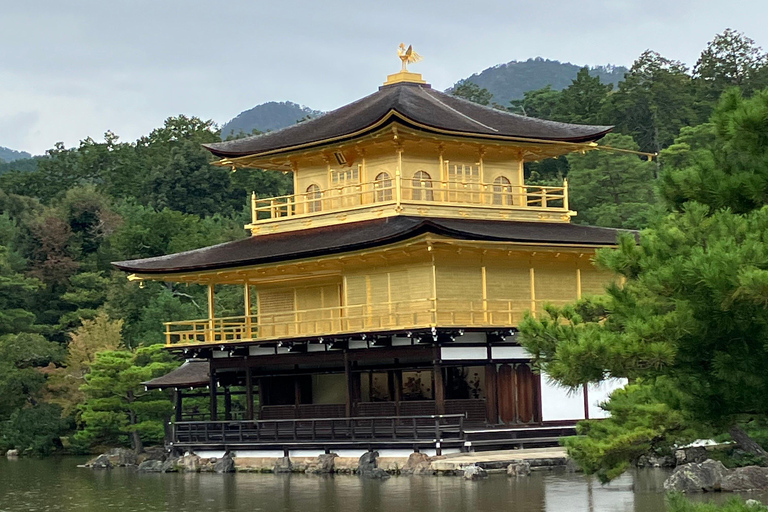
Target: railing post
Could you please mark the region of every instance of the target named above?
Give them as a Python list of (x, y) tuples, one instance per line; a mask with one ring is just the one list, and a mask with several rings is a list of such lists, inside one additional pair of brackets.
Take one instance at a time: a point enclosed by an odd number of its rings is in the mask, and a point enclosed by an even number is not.
[(215, 326), (215, 307), (214, 284), (209, 284), (207, 289), (208, 307), (208, 336), (206, 336), (206, 341), (211, 342), (215, 342), (215, 336), (214, 332)]
[(568, 179), (564, 177), (563, 186), (563, 206), (566, 211), (570, 210), (569, 209), (569, 200)]
[(402, 194), (402, 180), (401, 171), (399, 166), (395, 174), (395, 180), (396, 210), (399, 211), (401, 210)]
[(544, 187), (540, 187), (541, 192), (540, 197), (541, 195), (541, 207), (543, 208), (547, 208), (547, 189)]
[(251, 203), (252, 223), (254, 224), (256, 223), (258, 219), (257, 210), (257, 196), (255, 192), (256, 191), (253, 191), (251, 197)]

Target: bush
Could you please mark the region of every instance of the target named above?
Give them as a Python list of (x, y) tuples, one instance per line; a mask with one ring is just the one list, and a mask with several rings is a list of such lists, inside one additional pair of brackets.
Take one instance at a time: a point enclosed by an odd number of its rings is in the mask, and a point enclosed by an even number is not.
[(723, 505), (719, 505), (712, 502), (693, 502), (689, 500), (682, 494), (672, 494), (668, 496), (668, 512), (768, 512), (768, 507), (759, 503), (747, 503), (737, 498), (733, 498), (729, 500)]
[(45, 403), (41, 403), (32, 407), (19, 409), (13, 413), (8, 421), (4, 423), (0, 429), (0, 446), (4, 449), (16, 449), (23, 454), (32, 455), (48, 455), (57, 450), (62, 448), (60, 437), (68, 431), (70, 427), (69, 421), (61, 418), (62, 409), (57, 405)]

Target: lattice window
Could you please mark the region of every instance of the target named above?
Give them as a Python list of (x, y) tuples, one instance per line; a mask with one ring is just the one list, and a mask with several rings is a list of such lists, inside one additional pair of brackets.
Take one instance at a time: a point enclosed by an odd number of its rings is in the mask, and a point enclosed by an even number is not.
[(343, 186), (355, 184), (359, 184), (359, 167), (342, 170), (331, 170), (331, 182), (334, 187), (339, 186)]
[(313, 184), (306, 188), (307, 208), (308, 213), (318, 212), (322, 210), (322, 193), (318, 185)]
[(258, 307), (261, 315), (268, 314), (283, 313), (295, 311), (295, 298), (294, 289), (289, 290), (263, 290), (258, 292)]
[(414, 174), (412, 181), (412, 198), (415, 200), (434, 201), (431, 176), (426, 171), (419, 171)]
[(503, 176), (498, 176), (493, 183), (493, 205), (502, 205), (509, 206), (513, 204), (513, 200), (511, 183), (509, 179)]
[(374, 182), (375, 194), (375, 201), (379, 202), (390, 201), (392, 200), (392, 181), (388, 172), (380, 172), (376, 177)]

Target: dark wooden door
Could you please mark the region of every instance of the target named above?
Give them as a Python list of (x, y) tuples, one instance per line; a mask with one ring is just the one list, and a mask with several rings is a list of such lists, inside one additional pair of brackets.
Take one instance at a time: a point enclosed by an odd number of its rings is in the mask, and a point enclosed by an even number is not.
[(534, 374), (529, 366), (525, 364), (516, 366), (517, 393), (517, 398), (518, 420), (522, 423), (531, 423), (534, 419), (534, 412), (536, 408), (535, 389), (536, 380)]
[(510, 365), (504, 364), (498, 368), (498, 374), (497, 378), (498, 382), (498, 401), (499, 417), (502, 423), (510, 424), (515, 423), (516, 417), (516, 401), (515, 378), (515, 373)]

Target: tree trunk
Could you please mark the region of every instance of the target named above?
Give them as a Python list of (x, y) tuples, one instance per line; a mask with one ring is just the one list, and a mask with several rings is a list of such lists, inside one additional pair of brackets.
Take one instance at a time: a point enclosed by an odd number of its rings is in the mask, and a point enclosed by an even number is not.
[[(132, 429), (131, 434), (132, 448), (136, 454), (143, 452), (143, 444), (138, 431)], [(134, 397), (133, 390), (128, 392), (127, 400), (129, 404), (129, 423), (132, 427), (138, 423), (136, 414), (134, 410), (130, 408), (135, 399)]]
[(768, 463), (768, 453), (760, 445), (750, 438), (748, 434), (738, 425), (734, 425), (730, 428), (729, 433), (734, 441), (738, 444), (741, 449), (756, 456), (764, 458)]

